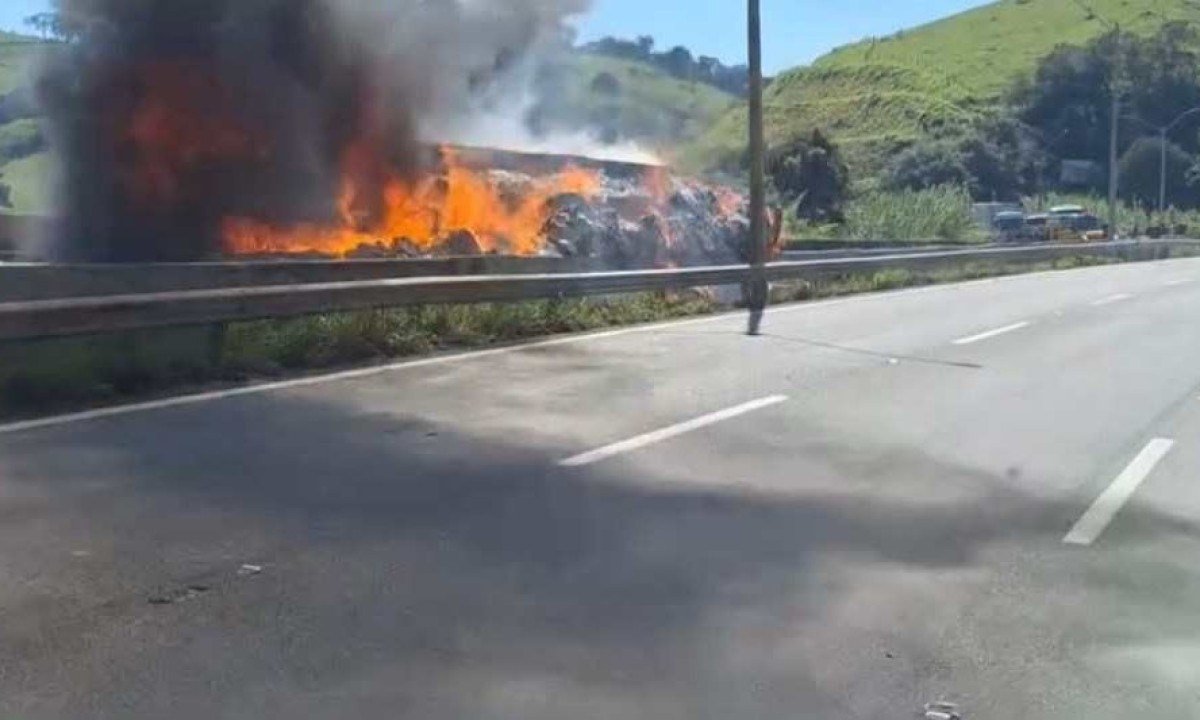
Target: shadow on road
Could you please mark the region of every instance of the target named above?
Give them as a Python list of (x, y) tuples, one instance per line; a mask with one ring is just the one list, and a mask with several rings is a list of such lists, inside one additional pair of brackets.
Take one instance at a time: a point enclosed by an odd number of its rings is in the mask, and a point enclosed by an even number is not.
[[(1018, 494), (1010, 483), (912, 453), (878, 468), (879, 494), (808, 485), (798, 456), (795, 484), (787, 491), (747, 490), (736, 478), (702, 487), (644, 475), (622, 460), (582, 470), (559, 469), (545, 451), (510, 441), (465, 436), (410, 416), (362, 415), (294, 395), (276, 394), (5, 438), (3, 491), (10, 497), (0, 538), (30, 548), (24, 560), (7, 559), (0, 647), (0, 711), (35, 717), (354, 717), (493, 718), (902, 717), (958, 679), (953, 664), (978, 648), (946, 637), (961, 625), (1002, 621), (978, 600), (1010, 578), (1012, 558), (1027, 552), (1056, 552), (1068, 509)], [(1012, 585), (1013, 603), (1034, 602), (1033, 614), (1069, 613), (1076, 592), (1066, 577)], [(1112, 593), (1177, 618), (1172, 599), (1197, 589), (1195, 571), (1179, 571), (1177, 591), (1156, 599), (1144, 586), (1113, 587)], [(894, 475), (955, 488), (944, 497), (905, 497), (886, 487)], [(194, 597), (158, 607), (146, 599), (171, 587), (203, 587)], [(1034, 560), (1020, 573), (1053, 576), (1059, 568)], [(1045, 599), (1044, 583), (1062, 582), (1063, 596)], [(241, 563), (259, 564), (262, 573), (238, 577)]]

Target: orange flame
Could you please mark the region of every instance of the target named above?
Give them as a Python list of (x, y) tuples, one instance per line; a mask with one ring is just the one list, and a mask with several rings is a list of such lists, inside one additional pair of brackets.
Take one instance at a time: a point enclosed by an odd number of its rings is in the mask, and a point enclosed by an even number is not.
[(675, 231), (665, 210), (668, 206), (673, 188), (670, 172), (663, 165), (647, 168), (643, 176), (643, 185), (652, 204), (646, 210), (658, 219), (658, 225), (668, 249), (676, 247), (678, 243)]
[(484, 252), (502, 252), (525, 255), (537, 253), (544, 244), (543, 229), (551, 214), (551, 198), (569, 192), (591, 197), (600, 189), (600, 178), (596, 172), (569, 165), (556, 175), (534, 180), (509, 193), (488, 173), (469, 168), (448, 148), (442, 148), (445, 173), (410, 181), (391, 173), (385, 178), (377, 211), (371, 212), (373, 188), (364, 185), (361, 174), (352, 171), (355, 166), (362, 167), (361, 147), (347, 153), (338, 205), (338, 223), (333, 225), (303, 224), (284, 228), (250, 218), (227, 218), (222, 233), (227, 251), (237, 254), (271, 254), (313, 252), (343, 257), (361, 246), (405, 240), (420, 250), (432, 250), (454, 232), (469, 231)]

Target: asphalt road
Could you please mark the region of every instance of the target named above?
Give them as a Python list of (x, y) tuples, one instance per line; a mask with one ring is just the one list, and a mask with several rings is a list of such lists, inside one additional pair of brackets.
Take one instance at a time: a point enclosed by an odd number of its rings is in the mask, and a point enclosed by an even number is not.
[(0, 428), (0, 718), (485, 718), (490, 719), (911, 718), (931, 700), (956, 702), (967, 719), (1200, 718), (1200, 272), (1200, 259), (1023, 276), (779, 308), (768, 316), (766, 338), (745, 338), (742, 317), (728, 316), (550, 342), (97, 415)]

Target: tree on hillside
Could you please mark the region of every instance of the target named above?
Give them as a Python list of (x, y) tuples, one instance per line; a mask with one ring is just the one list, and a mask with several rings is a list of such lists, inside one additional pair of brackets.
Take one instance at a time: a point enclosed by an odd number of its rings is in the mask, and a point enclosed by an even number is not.
[(836, 146), (817, 129), (806, 136), (801, 136), (781, 146), (772, 148), (767, 157), (767, 173), (773, 188), (800, 220), (819, 223), (843, 222), (844, 218), (844, 206), (850, 185), (849, 172)]
[(697, 79), (706, 82), (712, 82), (716, 77), (716, 71), (720, 63), (717, 58), (709, 56), (697, 56), (696, 63)]
[(24, 19), (24, 25), (38, 33), (44, 39), (49, 39), (51, 35), (51, 31), (58, 23), (58, 14), (45, 12), (47, 13), (40, 13), (29, 16)]
[(1102, 160), (1107, 147), (1111, 103), (1108, 84), (1113, 68), (1110, 57), (1100, 49), (1112, 50), (1117, 42), (1114, 36), (1107, 36), (1088, 47), (1060, 47), (1039, 64), (1032, 81), (1019, 86), (1015, 93), (1022, 120), (1046, 134), (1061, 138), (1058, 151), (1062, 158)]
[(969, 176), (968, 187), (973, 197), (982, 201), (1016, 201), (1023, 195), (1040, 190), (1042, 169), (1048, 164), (1041, 143), (1027, 128), (1013, 118), (1002, 115), (988, 117), (973, 124), (958, 140), (958, 149)]
[(956, 141), (949, 138), (937, 138), (919, 141), (895, 156), (885, 169), (884, 184), (890, 190), (923, 190), (939, 186), (955, 186), (966, 187), (970, 184), (971, 176)]
[(693, 69), (694, 60), (690, 51), (682, 46), (677, 46), (661, 56), (660, 64), (666, 72), (674, 77), (682, 79), (691, 79), (694, 74)]
[(1038, 190), (1041, 170), (1045, 165), (1045, 158), (1036, 138), (1018, 120), (1000, 114), (982, 119), (965, 128), (951, 128), (917, 142), (895, 156), (884, 171), (884, 185), (892, 189), (921, 190), (947, 185), (956, 185), (966, 188), (974, 199), (981, 201), (1017, 201), (1023, 195)]
[(745, 65), (725, 66), (717, 58), (709, 56), (694, 57), (691, 51), (683, 46), (676, 46), (665, 52), (654, 53), (655, 39), (647, 34), (632, 41), (608, 36), (582, 46), (583, 51), (605, 56), (648, 63), (679, 79), (703, 82), (735, 95), (744, 96), (748, 86), (748, 69)]
[[(1140, 138), (1125, 152), (1120, 161), (1121, 195), (1147, 209), (1157, 208), (1160, 190), (1162, 146), (1160, 138)], [(1168, 141), (1166, 148), (1167, 191), (1166, 198), (1168, 205), (1179, 207), (1190, 207), (1196, 205), (1198, 190), (1188, 184), (1188, 173), (1196, 160), (1179, 146)]]
[(24, 19), (25, 25), (39, 34), (43, 40), (49, 40), (68, 41), (74, 38), (77, 34), (70, 24), (65, 22), (60, 14), (55, 12), (44, 12), (31, 15)]
[(597, 94), (614, 97), (620, 94), (621, 90), (621, 84), (618, 78), (612, 74), (607, 72), (597, 73), (591, 83), (591, 90)]
[(638, 43), (608, 36), (585, 45), (584, 49), (597, 54), (620, 59), (646, 61), (650, 58), (641, 48)]
[[(1110, 84), (1119, 75), (1124, 89), (1122, 115), (1132, 115), (1147, 125), (1165, 125), (1186, 110), (1200, 105), (1200, 58), (1194, 48), (1200, 47), (1200, 36), (1191, 24), (1167, 23), (1153, 36), (1143, 38), (1127, 34), (1110, 33), (1082, 46), (1062, 46), (1041, 62), (1032, 78), (1019, 83), (1012, 94), (1022, 120), (1049, 136), (1061, 138), (1056, 154), (1061, 158), (1107, 162), (1112, 104)], [(1180, 129), (1176, 139), (1189, 154), (1200, 150), (1195, 128), (1200, 127), (1200, 117)], [(1126, 146), (1146, 131), (1138, 123), (1122, 122), (1121, 146)]]
[(0, 175), (0, 208), (12, 208), (11, 191), (11, 187), (3, 181), (3, 177)]

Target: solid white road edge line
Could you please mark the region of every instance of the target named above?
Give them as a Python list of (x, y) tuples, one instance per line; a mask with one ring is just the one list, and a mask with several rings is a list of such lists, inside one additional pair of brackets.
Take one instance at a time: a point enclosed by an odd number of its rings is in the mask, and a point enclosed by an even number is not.
[[(421, 359), (400, 361), (383, 365), (271, 383), (265, 383), (225, 390), (204, 392), (139, 403), (120, 405), (93, 410), (0, 424), (0, 435), (16, 433), (154, 410), (185, 406), (207, 402), (373, 376), (390, 372), (465, 361), (527, 350), (615, 337), (660, 329), (716, 322), (744, 316), (743, 310), (713, 315), (537, 341), (486, 350), (472, 351)], [(950, 291), (1005, 282), (1025, 282), (1031, 279), (1051, 279), (1088, 272), (1089, 268), (1044, 271), (854, 296), (815, 302), (796, 303), (768, 309), (768, 316), (836, 307), (854, 302), (889, 300), (900, 297)]]
[(787, 401), (789, 397), (782, 395), (775, 395), (756, 400), (637, 436), (562, 460), (559, 465), (565, 467), (578, 467), (592, 464), (691, 432)]
[(1190, 278), (1181, 278), (1164, 282), (1163, 285), (1167, 287), (1171, 287), (1178, 286), (1195, 282), (1195, 280)]
[(1124, 293), (1119, 293), (1095, 301), (1090, 304), (1094, 307), (1100, 307), (1131, 299), (1135, 296)]
[(1022, 329), (1028, 327), (1031, 323), (1027, 321), (1023, 321), (963, 338), (953, 341), (953, 345), (962, 346), (969, 345)]
[(615, 337), (635, 332), (643, 332), (666, 327), (676, 327), (713, 321), (730, 316), (732, 312), (719, 315), (597, 332), (588, 334), (567, 336), (502, 347), (436, 356), (289, 380), (194, 394), (11, 423), (0, 425), (0, 435), (145, 411), (183, 406), (224, 399), (369, 377), (398, 370), (407, 370), (491, 357), (528, 349), (537, 349), (578, 342)]
[(1172, 439), (1156, 438), (1150, 441), (1138, 455), (1097, 499), (1064, 538), (1063, 543), (1071, 545), (1091, 546), (1112, 522), (1117, 514), (1176, 443)]
[[(469, 361), (528, 350), (599, 340), (664, 329), (719, 322), (744, 316), (745, 312), (739, 310), (698, 317), (534, 341), (497, 348), (464, 352), (427, 358), (400, 361), (381, 365), (282, 381), (257, 384), (231, 389), (203, 392), (138, 403), (120, 405), (92, 410), (0, 424), (0, 435), (10, 434), (143, 412), (191, 405), (233, 398), (369, 377), (390, 372)], [(819, 310), (852, 303), (923, 294), (979, 285), (993, 279), (985, 279), (952, 284), (930, 286), (780, 306), (768, 309), (768, 316)], [(1064, 270), (1039, 273), (1044, 276), (1077, 271)], [(1024, 276), (998, 278), (1004, 280), (1016, 279)]]

